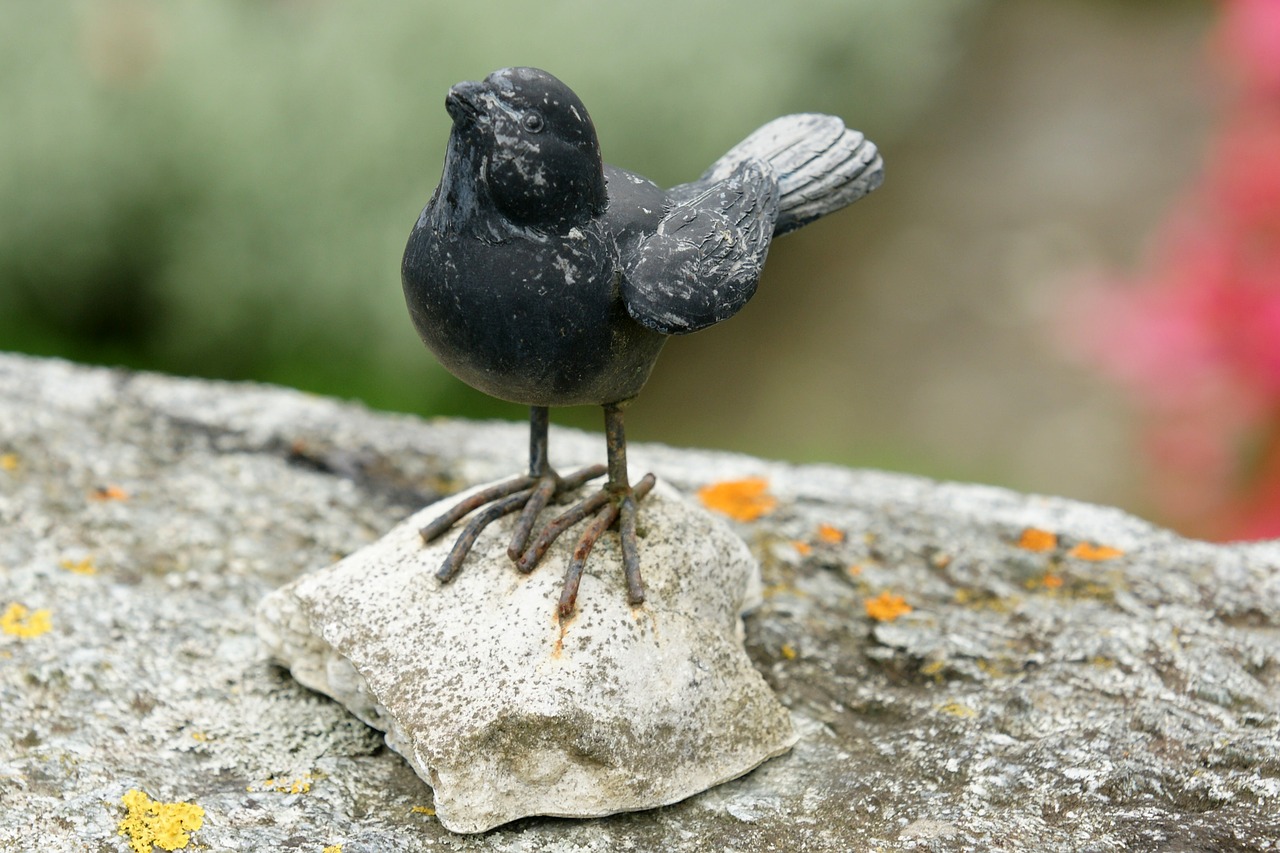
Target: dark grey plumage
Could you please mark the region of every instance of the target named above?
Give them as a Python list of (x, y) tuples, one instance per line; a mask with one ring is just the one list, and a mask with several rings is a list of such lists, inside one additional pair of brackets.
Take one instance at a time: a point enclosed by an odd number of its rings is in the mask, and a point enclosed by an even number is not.
[[(528, 569), (542, 552), (527, 543), (534, 517), (565, 485), (546, 461), (546, 407), (597, 403), (605, 407), (609, 481), (601, 520), (619, 519), (630, 599), (643, 601), (634, 541), (635, 503), (653, 481), (649, 476), (633, 490), (627, 478), (621, 406), (641, 391), (668, 335), (690, 333), (725, 320), (742, 308), (755, 292), (771, 239), (855, 201), (881, 184), (884, 168), (874, 145), (835, 117), (813, 114), (784, 116), (760, 128), (714, 163), (700, 179), (666, 190), (635, 174), (603, 163), (592, 121), (577, 95), (554, 76), (534, 68), (506, 68), (477, 83), (461, 83), (451, 89), (445, 105), (454, 120), (441, 181), (410, 235), (402, 266), (403, 290), (415, 329), (444, 365), (465, 382), (493, 396), (532, 406), (531, 476), (513, 481), (484, 499), (493, 502), (461, 537), (440, 575), (446, 579), (456, 572), (479, 529), (500, 515), (524, 508), (509, 553)], [(440, 518), (423, 532), (432, 539), (461, 518)], [(567, 583), (561, 614), (572, 609), (577, 580)]]
[(458, 84), (446, 100), (455, 122), (441, 183), (412, 232), (402, 265), (404, 290), (417, 331), (448, 367), (463, 380), (494, 396), (532, 406), (623, 402), (639, 392), (661, 348), (662, 336), (696, 331), (733, 316), (753, 296), (771, 239), (856, 200), (880, 185), (884, 168), (875, 146), (836, 117), (812, 114), (785, 116), (765, 125), (727, 153), (698, 180), (665, 191), (638, 175), (603, 164), (590, 118), (577, 96), (555, 77), (537, 69), (513, 68), (496, 71), (482, 83)]

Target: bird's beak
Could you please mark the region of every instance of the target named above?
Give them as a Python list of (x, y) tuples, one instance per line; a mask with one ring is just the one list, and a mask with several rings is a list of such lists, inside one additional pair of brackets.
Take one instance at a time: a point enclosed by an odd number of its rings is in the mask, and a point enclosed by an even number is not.
[(481, 96), (485, 89), (482, 83), (470, 81), (464, 81), (453, 86), (445, 98), (446, 110), (456, 123), (462, 123), (472, 121), (483, 112), (480, 104)]

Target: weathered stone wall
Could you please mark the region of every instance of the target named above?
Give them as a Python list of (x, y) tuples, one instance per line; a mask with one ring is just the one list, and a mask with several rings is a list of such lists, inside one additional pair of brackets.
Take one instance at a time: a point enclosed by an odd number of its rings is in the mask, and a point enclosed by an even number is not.
[[(746, 621), (748, 648), (757, 667), (790, 709), (802, 739), (793, 751), (738, 780), (664, 809), (586, 821), (527, 819), (480, 836), (452, 836), (432, 816), (431, 792), (375, 732), (268, 663), (253, 634), (254, 608), (265, 593), (372, 541), (412, 511), (445, 492), (511, 473), (524, 465), (527, 437), (522, 424), (425, 423), (280, 389), (174, 379), (0, 355), (0, 851), (126, 850), (169, 828), (171, 844), (209, 850), (685, 850), (1275, 850), (1280, 840), (1280, 545), (1226, 547), (1186, 541), (1114, 510), (983, 487), (650, 446), (633, 447), (632, 463), (690, 494), (709, 483), (763, 476), (778, 507), (758, 520), (735, 525), (765, 567), (766, 604)], [(552, 434), (553, 460), (564, 469), (602, 455), (600, 438), (563, 431)]]

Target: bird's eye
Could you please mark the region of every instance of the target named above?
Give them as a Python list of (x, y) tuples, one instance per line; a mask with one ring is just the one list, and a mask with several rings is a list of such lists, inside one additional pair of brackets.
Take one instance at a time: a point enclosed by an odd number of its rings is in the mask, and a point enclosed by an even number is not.
[(532, 111), (525, 114), (522, 120), (522, 124), (525, 130), (531, 133), (538, 133), (543, 129), (544, 121), (540, 113)]

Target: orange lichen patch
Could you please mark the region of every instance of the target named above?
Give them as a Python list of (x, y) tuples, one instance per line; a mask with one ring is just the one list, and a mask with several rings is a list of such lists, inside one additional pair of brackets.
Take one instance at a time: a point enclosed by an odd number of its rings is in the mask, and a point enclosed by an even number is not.
[(848, 576), (853, 577), (859, 576), (863, 570), (863, 566), (859, 564), (853, 564), (846, 567), (845, 571)]
[(9, 472), (14, 471), (19, 467), (19, 460), (17, 455), (13, 453), (0, 454), (0, 470)]
[(765, 478), (756, 477), (732, 481), (724, 481), (707, 485), (698, 491), (697, 495), (705, 507), (739, 521), (754, 521), (774, 511), (778, 504), (777, 498), (767, 492), (768, 482)]
[(788, 660), (794, 660), (797, 656), (797, 650), (790, 644), (783, 644), (780, 648), (780, 652), (783, 657)]
[(1049, 531), (1028, 527), (1022, 531), (1017, 543), (1018, 547), (1028, 551), (1039, 552), (1051, 551), (1057, 547), (1058, 541), (1056, 534)]
[(867, 614), (876, 621), (890, 622), (905, 614), (912, 612), (912, 607), (906, 603), (903, 597), (886, 591), (873, 598), (866, 600), (864, 604)]
[(127, 492), (122, 488), (116, 485), (97, 486), (91, 494), (91, 496), (94, 500), (105, 501), (121, 501), (128, 500), (129, 496)]
[(153, 845), (167, 851), (186, 848), (190, 840), (189, 833), (199, 830), (203, 823), (204, 809), (194, 803), (164, 803), (153, 801), (146, 793), (132, 788), (121, 799), (127, 810), (126, 816), (118, 823), (118, 835), (128, 836), (130, 847), (137, 853), (152, 853)]
[(791, 544), (798, 554), (802, 557), (809, 556), (813, 550), (813, 546), (806, 542), (798, 540), (794, 540)]
[(953, 560), (952, 555), (944, 552), (937, 552), (930, 557), (929, 562), (936, 570), (943, 570), (947, 568)]
[(97, 573), (97, 569), (91, 556), (78, 561), (69, 559), (65, 559), (60, 562), (61, 567), (73, 573), (83, 575), (93, 575)]
[(8, 605), (3, 614), (0, 614), (0, 632), (23, 639), (30, 639), (40, 636), (52, 629), (51, 612), (47, 609), (40, 609), (30, 612), (26, 606), (15, 602)]
[(819, 525), (816, 532), (817, 541), (827, 544), (842, 544), (846, 539), (846, 534), (841, 530), (831, 525), (823, 523)]
[(1124, 551), (1113, 547), (1086, 542), (1080, 542), (1070, 549), (1068, 556), (1078, 559), (1094, 562), (1106, 561), (1120, 557), (1124, 555)]
[(1047, 589), (1058, 589), (1062, 587), (1064, 583), (1064, 579), (1059, 575), (1050, 572), (1045, 574), (1040, 580), (1040, 585)]

